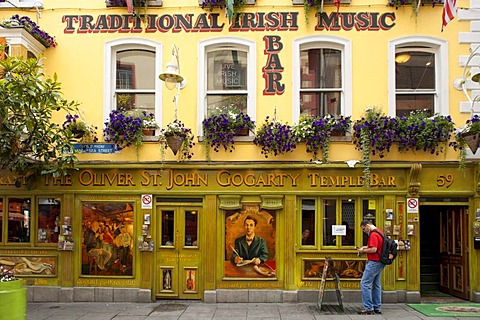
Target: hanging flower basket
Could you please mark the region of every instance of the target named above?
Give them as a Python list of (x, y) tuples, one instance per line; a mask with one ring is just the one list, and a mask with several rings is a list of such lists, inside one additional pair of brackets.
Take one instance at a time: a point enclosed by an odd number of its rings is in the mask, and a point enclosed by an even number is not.
[(468, 146), (474, 155), (475, 154), (478, 148), (480, 141), (480, 134), (470, 133), (472, 132), (468, 132), (463, 134), (462, 134), (466, 144), (468, 145)]
[(168, 147), (172, 150), (173, 154), (176, 155), (178, 151), (181, 147), (183, 143), (185, 138), (181, 136), (167, 136), (166, 139)]

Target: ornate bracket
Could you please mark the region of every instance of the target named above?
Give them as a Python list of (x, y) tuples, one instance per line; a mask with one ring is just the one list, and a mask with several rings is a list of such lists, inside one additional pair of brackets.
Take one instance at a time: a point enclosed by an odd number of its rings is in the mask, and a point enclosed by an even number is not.
[(420, 183), (418, 178), (421, 170), (423, 166), (419, 163), (413, 163), (410, 170), (409, 181), (408, 193), (410, 197), (418, 197), (419, 195)]

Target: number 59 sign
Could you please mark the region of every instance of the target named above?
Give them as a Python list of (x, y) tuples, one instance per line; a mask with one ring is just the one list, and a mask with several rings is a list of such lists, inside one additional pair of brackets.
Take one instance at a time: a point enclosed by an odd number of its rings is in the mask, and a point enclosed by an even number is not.
[(437, 186), (439, 187), (443, 187), (448, 188), (453, 184), (454, 180), (454, 179), (453, 175), (449, 174), (440, 174), (438, 175), (437, 176)]

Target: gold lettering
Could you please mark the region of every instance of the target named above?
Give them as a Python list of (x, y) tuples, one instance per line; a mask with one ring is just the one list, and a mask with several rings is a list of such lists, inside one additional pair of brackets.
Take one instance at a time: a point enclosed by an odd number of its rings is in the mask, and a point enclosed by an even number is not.
[(93, 180), (93, 173), (90, 171), (92, 170), (87, 170), (80, 172), (79, 179), (80, 184), (84, 186), (91, 185)]
[(225, 187), (230, 185), (230, 183), (228, 177), (227, 178), (227, 179), (224, 183), (222, 180), (222, 176), (226, 175), (229, 176), (230, 174), (229, 172), (225, 170), (218, 171), (216, 179), (219, 186), (221, 186)]
[(244, 178), (244, 182), (246, 186), (250, 186), (250, 187), (255, 185), (255, 178), (253, 174), (246, 174)]
[(289, 175), (292, 180), (292, 186), (297, 186), (297, 182), (298, 176), (299, 178), (301, 174), (300, 173), (298, 174), (295, 176), (294, 176), (290, 174)]

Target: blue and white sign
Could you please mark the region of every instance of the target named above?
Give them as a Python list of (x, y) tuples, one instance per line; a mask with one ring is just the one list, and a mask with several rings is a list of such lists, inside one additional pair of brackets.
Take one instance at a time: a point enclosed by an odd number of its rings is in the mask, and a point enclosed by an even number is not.
[(80, 143), (78, 144), (74, 144), (74, 147), (77, 152), (82, 153), (88, 153), (107, 154), (111, 154), (116, 152), (115, 149), (114, 144), (90, 144), (86, 143), (84, 144)]

